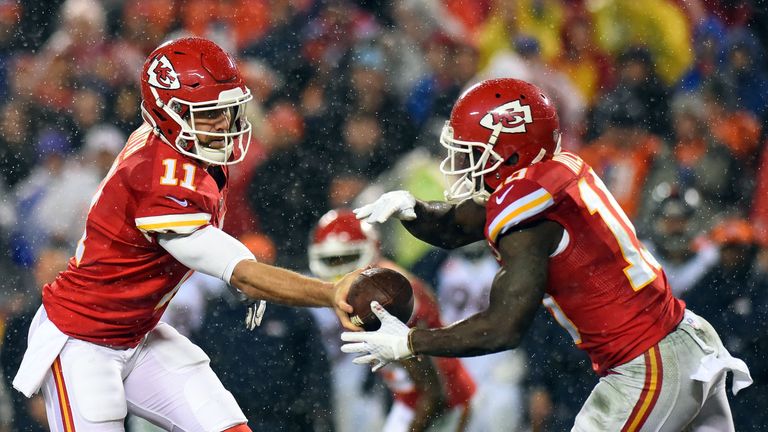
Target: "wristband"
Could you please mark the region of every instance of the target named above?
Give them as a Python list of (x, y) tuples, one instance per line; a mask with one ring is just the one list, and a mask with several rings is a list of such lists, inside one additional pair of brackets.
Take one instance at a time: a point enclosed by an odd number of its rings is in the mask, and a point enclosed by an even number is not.
[(412, 355), (416, 355), (416, 353), (413, 346), (413, 334), (416, 329), (417, 328), (413, 328), (409, 330), (407, 337), (407, 347), (409, 351), (410, 351)]

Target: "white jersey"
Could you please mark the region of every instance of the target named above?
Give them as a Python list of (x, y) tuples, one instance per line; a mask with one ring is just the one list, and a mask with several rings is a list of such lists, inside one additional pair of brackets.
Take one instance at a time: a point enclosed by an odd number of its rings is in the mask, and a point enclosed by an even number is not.
[[(510, 350), (488, 355), (462, 358), (462, 362), (476, 382), (477, 390), (472, 403), (473, 414), (467, 430), (496, 432), (514, 430), (522, 423), (521, 413), (525, 412), (520, 384), (525, 370), (525, 356), (518, 350)], [(438, 274), (438, 302), (441, 308), (441, 315), (447, 325), (487, 309), (491, 286), (499, 267), (494, 258), (487, 251), (481, 258), (471, 260), (457, 253), (452, 254), (441, 267)]]
[[(455, 322), (482, 311), (488, 307), (490, 290), (494, 278), (499, 268), (498, 264), (489, 253), (476, 260), (471, 260), (458, 254), (453, 254), (442, 266), (438, 274), (438, 300), (441, 310), (441, 314), (446, 324)], [(516, 382), (521, 378), (520, 373), (523, 368), (521, 364), (522, 360), (514, 351), (506, 351), (489, 355), (465, 358), (461, 359), (478, 384), (490, 378)]]

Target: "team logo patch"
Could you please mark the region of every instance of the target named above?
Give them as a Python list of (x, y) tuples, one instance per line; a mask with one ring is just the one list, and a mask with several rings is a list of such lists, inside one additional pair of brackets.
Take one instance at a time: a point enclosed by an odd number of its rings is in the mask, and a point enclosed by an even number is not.
[(516, 100), (500, 106), (488, 112), (480, 121), (481, 126), (491, 130), (495, 130), (499, 129), (499, 132), (512, 133), (522, 133), (526, 132), (526, 124), (533, 123), (530, 106), (521, 104), (520, 100)]
[(148, 83), (152, 86), (168, 90), (172, 90), (180, 88), (180, 82), (178, 78), (178, 74), (171, 63), (164, 54), (162, 56), (154, 58), (148, 69)]

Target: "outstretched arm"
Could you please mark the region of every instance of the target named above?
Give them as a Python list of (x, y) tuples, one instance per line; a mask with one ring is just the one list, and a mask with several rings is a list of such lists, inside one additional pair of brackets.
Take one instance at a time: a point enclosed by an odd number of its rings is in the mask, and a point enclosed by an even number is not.
[(415, 354), (450, 357), (462, 357), (488, 354), (517, 347), (532, 321), (535, 313), (544, 295), (547, 280), (549, 255), (555, 250), (562, 235), (562, 227), (555, 222), (543, 221), (504, 235), (499, 241), (499, 251), (504, 263), (493, 282), (489, 307), (484, 311), (452, 325), (438, 329), (410, 329), (379, 306), (372, 308), (382, 322), (380, 330), (374, 332), (354, 333), (346, 332), (342, 334), (342, 341), (351, 342), (342, 346), (343, 351), (365, 354), (353, 360), (358, 364), (371, 363), (376, 370), (391, 360), (406, 358)]
[(354, 210), (357, 217), (371, 223), (384, 223), (390, 216), (401, 220), (405, 228), (416, 237), (430, 244), (447, 249), (452, 249), (482, 240), (485, 221), (485, 208), (469, 199), (457, 204), (441, 201), (427, 201), (416, 200), (408, 191), (401, 190), (385, 193), (374, 202)]
[(458, 357), (481, 355), (516, 348), (525, 334), (544, 295), (547, 279), (549, 254), (554, 251), (562, 233), (562, 229), (557, 223), (546, 221), (527, 228), (510, 233), (500, 239), (498, 249), (504, 263), (495, 278), (491, 289), (489, 306), (486, 310), (445, 328), (430, 330), (413, 329), (411, 336), (411, 346), (414, 354), (424, 354), (437, 356)]
[(346, 301), (347, 293), (352, 282), (363, 269), (360, 269), (347, 275), (335, 284), (304, 276), (289, 270), (257, 262), (252, 254), (241, 242), (215, 227), (209, 226), (187, 235), (163, 234), (158, 236), (158, 243), (175, 258), (188, 268), (216, 277), (233, 286), (250, 298), (256, 300), (264, 300), (291, 306), (320, 307), (332, 307), (345, 328), (352, 330), (360, 329), (351, 323), (347, 314), (352, 308)]
[(453, 249), (482, 240), (484, 236), (483, 232), (485, 224), (485, 208), (469, 199), (457, 204), (441, 201), (417, 201), (414, 208), (417, 217), (412, 220), (403, 220), (402, 224), (412, 235), (430, 244), (447, 249)]

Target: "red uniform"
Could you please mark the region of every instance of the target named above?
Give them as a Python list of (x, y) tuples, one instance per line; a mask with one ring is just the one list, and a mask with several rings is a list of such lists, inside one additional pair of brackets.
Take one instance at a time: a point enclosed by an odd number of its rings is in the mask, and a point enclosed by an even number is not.
[(171, 298), (191, 272), (157, 244), (156, 233), (190, 233), (207, 225), (220, 226), (225, 212), (224, 202), (226, 169), (217, 168), (221, 174), (221, 189), (203, 163), (181, 154), (156, 136), (145, 123), (132, 134), (93, 199), (84, 234), (66, 271), (60, 274), (55, 281), (43, 287), (43, 303), (49, 318), (62, 332), (75, 338), (99, 344), (120, 347), (133, 347), (156, 325)]
[[(464, 367), (459, 359), (434, 357), (433, 360), (442, 379), (447, 406), (451, 408), (468, 404), (475, 392), (476, 386), (469, 373)], [(439, 306), (434, 296), (425, 289), (422, 282), (415, 278), (409, 277), (413, 289), (414, 299), (414, 312), (407, 324), (410, 327), (423, 324), (430, 328), (439, 328), (443, 326), (440, 317)], [(408, 376), (407, 372), (401, 367), (390, 367), (382, 369), (384, 381), (393, 393), (394, 399), (400, 401), (411, 408), (415, 408), (421, 396), (418, 390)], [(396, 270), (402, 272), (401, 268), (391, 267)]]
[(659, 342), (681, 322), (685, 306), (684, 302), (673, 297), (662, 269), (637, 238), (632, 224), (592, 169), (574, 154), (562, 152), (550, 160), (535, 164), (516, 172), (494, 191), (487, 203), (486, 238), (494, 250), (501, 235), (519, 225), (542, 220), (556, 221), (565, 229), (564, 240), (550, 259), (546, 294), (543, 302), (557, 320), (571, 335), (578, 346), (589, 354), (594, 370), (601, 375), (611, 368), (637, 357)]

